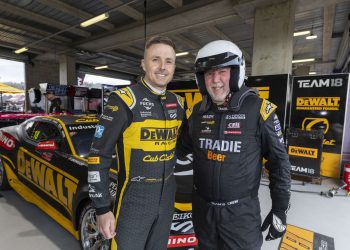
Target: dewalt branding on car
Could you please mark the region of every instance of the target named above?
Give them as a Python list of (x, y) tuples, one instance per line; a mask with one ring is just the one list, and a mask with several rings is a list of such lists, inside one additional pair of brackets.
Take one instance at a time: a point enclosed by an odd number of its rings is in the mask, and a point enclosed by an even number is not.
[(17, 156), (17, 161), (18, 173), (24, 178), (43, 191), (47, 194), (65, 207), (68, 211), (72, 212), (72, 202), (73, 196), (76, 192), (78, 180), (59, 169), (46, 162), (22, 148), (19, 148)]

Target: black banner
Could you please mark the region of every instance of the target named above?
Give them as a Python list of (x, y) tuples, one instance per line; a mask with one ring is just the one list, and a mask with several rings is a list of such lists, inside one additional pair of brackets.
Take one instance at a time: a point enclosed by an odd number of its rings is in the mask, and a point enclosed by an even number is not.
[(262, 98), (267, 99), (276, 105), (277, 105), (277, 110), (276, 112), (281, 123), (283, 127), (284, 132), (286, 128), (288, 115), (287, 113), (288, 111), (287, 107), (288, 103), (288, 99), (290, 87), (290, 76), (287, 74), (282, 74), (280, 75), (251, 76), (248, 79), (246, 85), (249, 87), (256, 87), (259, 91), (259, 96)]
[(181, 82), (172, 82), (168, 84), (167, 89), (168, 90), (177, 94), (184, 98), (185, 104), (185, 109), (187, 109), (194, 106), (194, 105), (202, 100), (202, 97), (195, 81), (183, 81)]
[(320, 167), (322, 154), (323, 144), (323, 130), (312, 130), (308, 131), (300, 129), (292, 128), (287, 129), (287, 142), (289, 158), (292, 166), (291, 171), (292, 174), (302, 175), (316, 177), (320, 177)]
[(290, 127), (299, 128), (307, 130), (312, 129), (321, 129), (324, 131), (323, 152), (321, 167), (321, 175), (333, 177), (339, 177), (340, 173), (340, 160), (342, 143), (343, 131), (348, 84), (348, 74), (335, 74), (331, 75), (293, 77), (293, 82), (290, 123)]

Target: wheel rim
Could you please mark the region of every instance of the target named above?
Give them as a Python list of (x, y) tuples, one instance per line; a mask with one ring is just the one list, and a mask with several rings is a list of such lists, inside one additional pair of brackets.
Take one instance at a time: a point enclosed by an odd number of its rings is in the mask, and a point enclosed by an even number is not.
[(104, 239), (103, 237), (99, 232), (97, 228), (95, 209), (90, 208), (84, 215), (81, 225), (81, 243), (84, 250), (108, 250), (109, 248), (109, 241)]

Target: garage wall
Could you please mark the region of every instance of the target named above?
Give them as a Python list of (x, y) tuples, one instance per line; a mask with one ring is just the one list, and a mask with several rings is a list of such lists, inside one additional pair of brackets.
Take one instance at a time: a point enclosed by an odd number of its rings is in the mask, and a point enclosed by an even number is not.
[(25, 67), (26, 79), (26, 88), (28, 89), (34, 87), (38, 87), (38, 83), (59, 83), (59, 64), (57, 63), (46, 61), (33, 61), (33, 63), (26, 63)]
[(55, 83), (59, 84), (59, 64), (51, 61), (44, 61), (34, 60), (31, 62), (26, 62), (25, 67), (25, 71), (26, 93), (26, 110), (30, 110), (30, 106), (28, 102), (29, 99), (28, 96), (27, 90), (34, 87), (39, 87), (39, 83)]

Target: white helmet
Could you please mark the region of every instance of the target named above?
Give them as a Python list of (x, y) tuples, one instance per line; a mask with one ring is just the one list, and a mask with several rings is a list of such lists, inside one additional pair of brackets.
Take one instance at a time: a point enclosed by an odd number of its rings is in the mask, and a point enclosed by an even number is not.
[(220, 68), (227, 67), (231, 67), (230, 86), (230, 91), (238, 91), (244, 83), (245, 73), (245, 62), (244, 57), (241, 50), (233, 43), (229, 41), (223, 40), (218, 40), (209, 43), (199, 50), (195, 62), (195, 70), (196, 80), (198, 87), (200, 91), (203, 95), (207, 93), (204, 80), (204, 72), (210, 69)]

